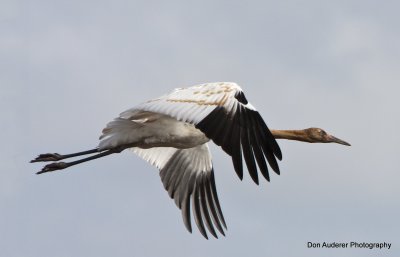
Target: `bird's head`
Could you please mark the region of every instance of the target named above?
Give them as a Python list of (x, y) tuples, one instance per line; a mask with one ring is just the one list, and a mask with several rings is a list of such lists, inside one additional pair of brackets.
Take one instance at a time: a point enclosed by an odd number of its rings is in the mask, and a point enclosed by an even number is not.
[(318, 128), (309, 128), (304, 130), (311, 143), (336, 143), (344, 145), (350, 146), (350, 144), (336, 137), (329, 134), (322, 129)]

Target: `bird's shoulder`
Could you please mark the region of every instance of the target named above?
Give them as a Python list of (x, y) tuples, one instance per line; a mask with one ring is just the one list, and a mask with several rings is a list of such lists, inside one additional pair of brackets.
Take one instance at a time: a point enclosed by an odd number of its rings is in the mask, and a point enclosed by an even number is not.
[(239, 85), (233, 82), (214, 82), (210, 83), (206, 83), (193, 86), (189, 87), (177, 88), (168, 94), (156, 99), (150, 100), (149, 102), (157, 101), (162, 100), (170, 102), (192, 103), (200, 105), (221, 105), (225, 103), (228, 98), (234, 97), (237, 93), (242, 91)]
[(183, 88), (177, 88), (167, 94), (157, 98), (149, 100), (120, 114), (120, 117), (125, 118), (132, 117), (132, 114), (138, 111), (146, 111), (164, 114), (173, 117), (178, 120), (196, 124), (217, 107), (221, 107), (230, 111), (234, 105), (239, 102), (251, 108), (243, 94), (241, 87), (237, 84), (233, 82), (211, 82)]

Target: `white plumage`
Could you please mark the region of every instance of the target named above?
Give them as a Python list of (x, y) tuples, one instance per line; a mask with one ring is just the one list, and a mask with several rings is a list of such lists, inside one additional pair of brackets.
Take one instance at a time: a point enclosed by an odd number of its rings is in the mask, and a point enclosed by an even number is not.
[(217, 237), (212, 225), (211, 218), (220, 232), (224, 233), (221, 225), (226, 226), (219, 205), (217, 195), (209, 184), (214, 184), (212, 172), (211, 156), (206, 143), (211, 139), (232, 156), (238, 176), (243, 177), (241, 153), (243, 149), (246, 163), (254, 181), (258, 183), (256, 160), (264, 176), (269, 180), (268, 170), (265, 159), (266, 156), (272, 167), (279, 173), (274, 154), (281, 159), (279, 147), (254, 107), (247, 101), (240, 87), (236, 83), (221, 82), (204, 84), (185, 88), (179, 88), (168, 94), (141, 104), (122, 113), (104, 129), (99, 148), (102, 151), (120, 146), (134, 146), (132, 150), (142, 158), (158, 168), (165, 188), (181, 209), (186, 227), (191, 231), (188, 203), (190, 194), (192, 198), (195, 220), (202, 234), (206, 237), (203, 221), (211, 233)]
[(40, 155), (35, 161), (43, 161), (58, 160), (98, 152), (93, 156), (70, 163), (59, 162), (47, 165), (39, 173), (62, 169), (77, 164), (124, 150), (128, 148), (145, 160), (159, 169), (162, 182), (170, 196), (181, 210), (185, 226), (191, 231), (190, 209), (192, 210), (195, 222), (203, 236), (207, 238), (206, 228), (213, 236), (218, 237), (214, 227), (223, 235), (226, 226), (219, 203), (215, 184), (210, 152), (207, 143), (210, 139), (231, 156), (235, 171), (242, 180), (243, 174), (242, 155), (253, 181), (258, 184), (258, 175), (257, 166), (264, 177), (269, 180), (268, 163), (275, 172), (279, 173), (279, 169), (276, 159), (281, 159), (281, 152), (277, 143), (260, 115), (245, 97), (241, 89), (237, 84), (228, 82), (201, 84), (187, 88), (179, 88), (168, 94), (141, 104), (133, 108), (121, 113), (119, 117), (108, 123), (100, 138), (100, 142), (97, 148), (92, 150), (63, 156), (55, 154)]

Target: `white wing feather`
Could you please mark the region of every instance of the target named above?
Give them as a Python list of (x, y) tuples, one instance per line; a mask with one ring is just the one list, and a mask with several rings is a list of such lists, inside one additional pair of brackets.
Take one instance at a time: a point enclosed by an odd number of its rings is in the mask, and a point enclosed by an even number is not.
[(180, 88), (176, 89), (169, 94), (163, 96), (143, 103), (120, 114), (121, 118), (129, 119), (133, 114), (139, 110), (148, 111), (165, 114), (175, 118), (178, 120), (195, 124), (199, 123), (202, 120), (218, 106), (224, 106), (229, 111), (232, 109), (236, 100), (234, 97), (237, 92), (242, 90), (236, 83), (228, 82), (218, 82), (216, 83), (208, 83), (190, 87), (188, 88)]
[[(187, 161), (187, 165), (186, 170), (193, 172), (208, 172), (212, 169), (211, 155), (207, 144), (204, 144), (197, 147), (188, 149), (180, 149), (181, 153), (180, 154), (184, 154)], [(147, 149), (143, 149), (135, 147), (129, 149), (146, 161), (150, 164), (156, 167), (160, 170), (163, 169), (166, 164), (169, 160), (178, 150), (177, 148), (169, 147), (155, 147)]]
[(171, 157), (177, 150), (176, 148), (170, 147), (155, 147), (147, 149), (143, 149), (135, 147), (129, 149), (150, 164), (158, 168), (158, 169), (162, 169)]

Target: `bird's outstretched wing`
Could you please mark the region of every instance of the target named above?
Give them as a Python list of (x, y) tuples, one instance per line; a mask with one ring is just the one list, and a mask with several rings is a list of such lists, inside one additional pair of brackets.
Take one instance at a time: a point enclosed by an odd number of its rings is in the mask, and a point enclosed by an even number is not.
[(131, 149), (142, 158), (159, 169), (162, 182), (170, 197), (174, 199), (177, 206), (181, 210), (184, 223), (187, 229), (191, 232), (190, 200), (192, 203), (192, 210), (195, 221), (202, 235), (207, 238), (206, 227), (211, 234), (217, 238), (217, 234), (214, 228), (214, 225), (223, 236), (224, 232), (223, 226), (226, 230), (226, 226), (220, 206), (215, 185), (214, 174), (211, 161), (211, 156), (207, 144), (203, 144), (193, 148), (185, 149), (179, 149), (168, 147), (159, 147), (147, 149), (133, 148)]
[(193, 124), (232, 157), (234, 168), (240, 179), (243, 179), (242, 154), (246, 163), (249, 172), (254, 182), (258, 184), (258, 180), (257, 165), (265, 178), (269, 181), (269, 177), (267, 161), (274, 171), (279, 174), (279, 167), (275, 158), (281, 159), (282, 155), (278, 145), (261, 116), (251, 104), (247, 100), (242, 90), (237, 84), (228, 82), (222, 82), (220, 83), (211, 83), (203, 84), (186, 88), (179, 88), (167, 95), (146, 102), (124, 112), (120, 116), (121, 118), (128, 119), (139, 111), (148, 111), (168, 115), (182, 121)]

